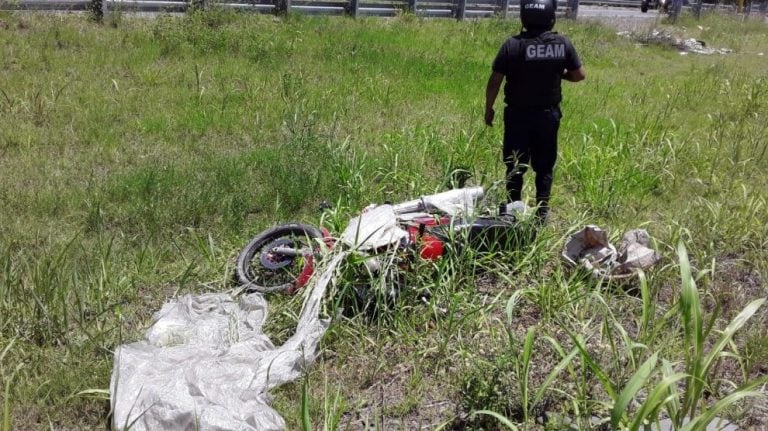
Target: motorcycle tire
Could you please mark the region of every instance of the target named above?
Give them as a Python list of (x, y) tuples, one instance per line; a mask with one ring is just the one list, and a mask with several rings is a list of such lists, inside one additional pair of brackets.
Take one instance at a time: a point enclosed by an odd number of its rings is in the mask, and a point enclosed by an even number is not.
[(309, 225), (292, 223), (277, 226), (264, 231), (254, 237), (243, 249), (238, 256), (236, 266), (236, 273), (237, 281), (249, 290), (264, 293), (284, 292), (291, 293), (300, 286), (296, 282), (308, 271), (312, 270), (313, 256), (283, 256), (270, 252), (276, 246), (290, 246), (296, 249), (312, 249), (316, 248), (315, 239), (323, 236), (321, 230)]
[(644, 1), (642, 4), (641, 2), (641, 12), (643, 13), (647, 13), (648, 9), (648, 3), (647, 5)]

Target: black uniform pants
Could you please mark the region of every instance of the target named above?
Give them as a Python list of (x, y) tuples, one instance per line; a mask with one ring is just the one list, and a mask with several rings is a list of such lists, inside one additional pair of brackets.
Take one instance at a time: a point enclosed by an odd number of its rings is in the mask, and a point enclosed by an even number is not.
[(557, 138), (561, 114), (558, 106), (529, 110), (522, 110), (506, 107), (504, 113), (504, 138), (503, 155), (506, 168), (506, 183), (509, 201), (521, 200), (521, 193), (523, 186), (523, 174), (527, 171), (527, 167), (531, 166), (536, 174), (536, 200), (541, 209), (539, 215), (546, 215), (552, 185), (553, 173), (557, 155)]

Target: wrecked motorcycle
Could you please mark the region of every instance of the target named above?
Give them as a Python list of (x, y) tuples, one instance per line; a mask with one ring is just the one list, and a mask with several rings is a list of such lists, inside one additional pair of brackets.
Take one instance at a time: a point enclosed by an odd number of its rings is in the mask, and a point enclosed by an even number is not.
[(494, 214), (478, 217), (475, 210), (478, 202), (485, 195), (482, 186), (452, 190), (397, 204), (372, 205), (365, 208), (360, 215), (351, 219), (349, 225), (338, 238), (333, 237), (327, 229), (299, 223), (282, 224), (258, 233), (240, 252), (236, 265), (237, 281), (247, 289), (264, 293), (281, 292), (293, 294), (308, 283), (324, 250), (330, 250), (340, 247), (360, 255), (368, 272), (375, 275), (387, 263), (388, 256), (398, 256), (399, 262), (411, 262), (416, 259), (437, 260), (448, 252), (466, 244), (479, 251), (487, 251), (501, 247), (510, 247), (515, 241), (514, 231), (519, 222), (515, 210), (520, 210), (519, 204), (502, 204)]

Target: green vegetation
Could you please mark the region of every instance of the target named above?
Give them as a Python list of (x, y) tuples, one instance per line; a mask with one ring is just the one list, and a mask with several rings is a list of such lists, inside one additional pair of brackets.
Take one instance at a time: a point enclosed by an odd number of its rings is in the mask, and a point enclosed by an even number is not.
[[(140, 338), (154, 311), (172, 294), (230, 289), (233, 258), (250, 236), (279, 221), (321, 222), (317, 206), (324, 198), (337, 206), (323, 222), (338, 233), (349, 216), (370, 202), (395, 201), (442, 190), (456, 168), (465, 169), (497, 199), (501, 197), (500, 124), (489, 130), (482, 125), (483, 92), (491, 61), (503, 39), (518, 28), (516, 21), (421, 20), (407, 14), (394, 20), (255, 16), (213, 12), (144, 20), (114, 14), (101, 26), (82, 16), (0, 14), (0, 397), (0, 429), (94, 429), (105, 424), (110, 405), (105, 399), (115, 345)], [(708, 16), (672, 30), (736, 52), (726, 56), (684, 56), (664, 45), (643, 47), (599, 24), (563, 22), (557, 27), (572, 38), (587, 66), (587, 82), (566, 87), (551, 223), (531, 243), (513, 252), (479, 256), (468, 250), (409, 274), (408, 289), (387, 312), (337, 314), (344, 301), (328, 301), (334, 320), (324, 340), (320, 360), (302, 380), (276, 390), (274, 403), (293, 429), (358, 429), (365, 423), (388, 429), (452, 427), (542, 429), (569, 422), (584, 430), (598, 422), (637, 429), (645, 420), (699, 418), (693, 429), (716, 413), (748, 428), (767, 422), (765, 398), (757, 397), (768, 360), (765, 298), (768, 268), (768, 70), (760, 53), (768, 44), (768, 29), (763, 23)], [(666, 260), (632, 288), (608, 285), (565, 271), (557, 258), (565, 236), (587, 222), (607, 228), (615, 238), (629, 227), (647, 227)], [(291, 332), (300, 298), (272, 298), (270, 332), (278, 341)]]

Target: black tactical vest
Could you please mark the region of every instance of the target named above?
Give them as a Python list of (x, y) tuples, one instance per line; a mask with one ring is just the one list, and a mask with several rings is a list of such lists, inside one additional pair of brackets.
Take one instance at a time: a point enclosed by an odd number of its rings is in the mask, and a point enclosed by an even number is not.
[(573, 47), (565, 37), (551, 32), (547, 32), (537, 35), (531, 36), (524, 33), (509, 40), (508, 52), (509, 60), (504, 62), (503, 72), (506, 77), (505, 92), (505, 102), (510, 108), (524, 110), (552, 107), (558, 105), (562, 99), (561, 88), (562, 75), (567, 66), (569, 57), (573, 63), (571, 54), (575, 54)]

